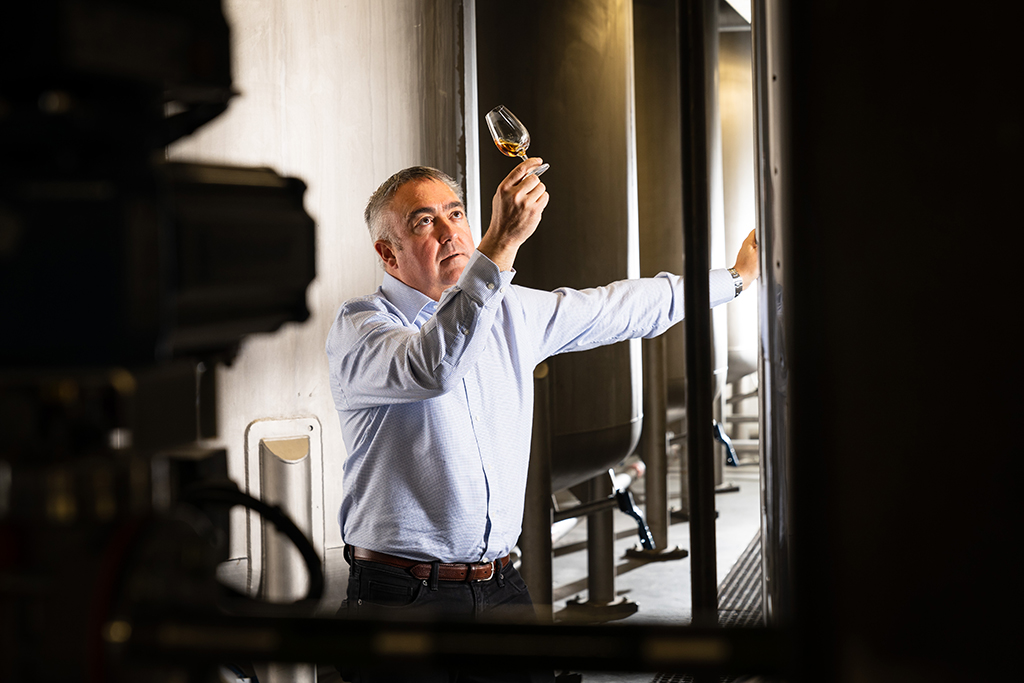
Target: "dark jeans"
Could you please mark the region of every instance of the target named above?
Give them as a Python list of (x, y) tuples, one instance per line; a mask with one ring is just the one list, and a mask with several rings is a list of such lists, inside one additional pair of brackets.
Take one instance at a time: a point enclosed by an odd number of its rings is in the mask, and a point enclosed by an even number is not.
[[(346, 602), (341, 608), (353, 616), (390, 618), (459, 619), (479, 621), (530, 620), (535, 615), (526, 583), (511, 563), (489, 581), (479, 582), (438, 581), (433, 584), (427, 580), (416, 579), (407, 570), (373, 562), (350, 559), (350, 571)], [(339, 665), (342, 676), (353, 683), (473, 683), (478, 682), (511, 683), (550, 683), (554, 678), (553, 672), (528, 672), (514, 670), (515, 662), (495, 660), (486, 671), (423, 671), (399, 673), (371, 670), (350, 671), (343, 665)]]

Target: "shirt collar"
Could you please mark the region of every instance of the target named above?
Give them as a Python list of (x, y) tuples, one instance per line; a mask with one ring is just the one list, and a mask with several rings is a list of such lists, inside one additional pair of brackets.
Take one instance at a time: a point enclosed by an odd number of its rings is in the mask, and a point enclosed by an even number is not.
[(406, 319), (410, 322), (415, 322), (421, 311), (426, 308), (430, 308), (428, 315), (433, 313), (437, 303), (432, 299), (421, 292), (407, 285), (390, 274), (385, 273), (380, 287), (380, 291), (386, 299), (396, 306)]

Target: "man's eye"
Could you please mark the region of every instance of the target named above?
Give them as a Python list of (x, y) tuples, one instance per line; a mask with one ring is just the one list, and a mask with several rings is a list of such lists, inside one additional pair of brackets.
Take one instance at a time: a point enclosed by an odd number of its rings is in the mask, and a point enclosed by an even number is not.
[(455, 220), (460, 220), (462, 219), (464, 215), (462, 211), (456, 211), (451, 214), (451, 217)]

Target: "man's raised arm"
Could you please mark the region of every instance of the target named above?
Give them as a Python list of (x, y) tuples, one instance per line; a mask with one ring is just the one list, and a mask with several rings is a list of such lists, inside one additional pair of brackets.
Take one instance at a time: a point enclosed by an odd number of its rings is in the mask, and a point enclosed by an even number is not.
[(519, 248), (536, 230), (549, 199), (545, 186), (538, 177), (530, 172), (542, 164), (541, 158), (530, 158), (515, 167), (498, 187), (492, 201), (492, 213), (489, 227), (477, 249), (498, 266), (501, 271), (511, 270)]

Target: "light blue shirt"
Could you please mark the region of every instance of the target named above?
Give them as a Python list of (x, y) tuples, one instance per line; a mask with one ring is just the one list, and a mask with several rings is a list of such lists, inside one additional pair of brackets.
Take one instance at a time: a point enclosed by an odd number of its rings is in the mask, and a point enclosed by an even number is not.
[[(683, 278), (663, 273), (654, 278), (620, 281), (598, 289), (541, 291), (510, 284), (515, 271), (504, 272), (479, 252), (474, 253), (458, 282), (436, 302), (387, 274), (375, 294), (346, 301), (340, 308), (327, 340), (331, 388), (347, 449), (339, 520), (344, 543), (415, 560), (454, 562), (490, 561), (505, 555), (516, 545), (521, 530), (533, 415), (533, 369), (548, 356), (659, 334), (683, 318)], [(726, 269), (709, 273), (712, 306), (733, 300), (735, 288)]]

